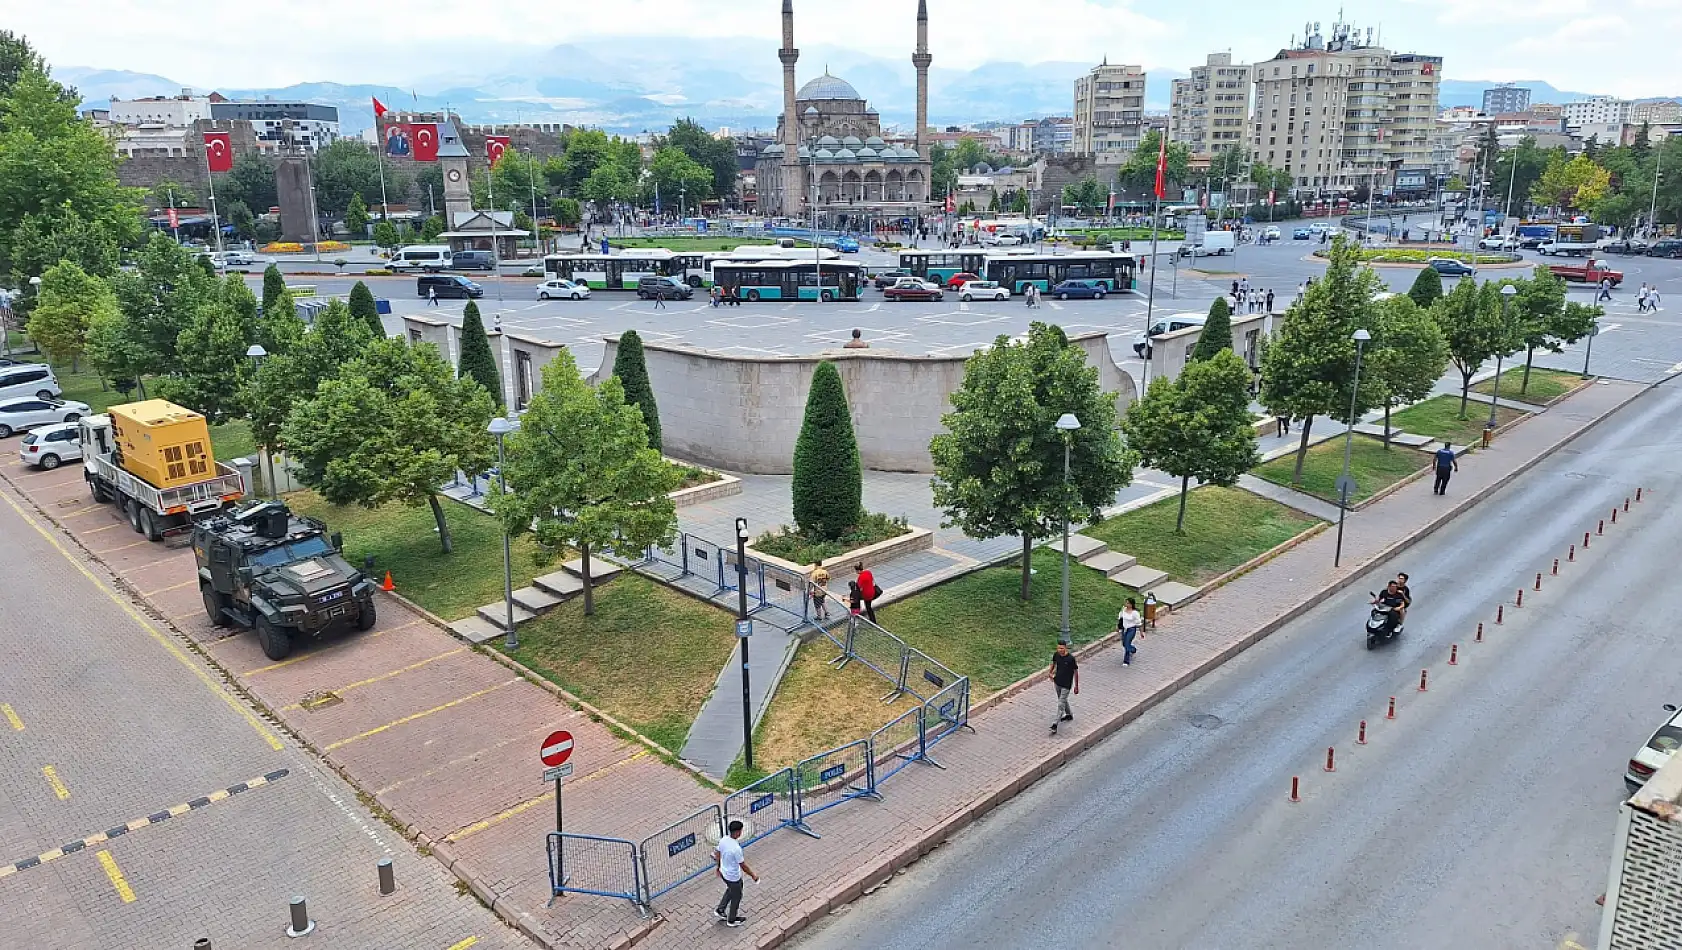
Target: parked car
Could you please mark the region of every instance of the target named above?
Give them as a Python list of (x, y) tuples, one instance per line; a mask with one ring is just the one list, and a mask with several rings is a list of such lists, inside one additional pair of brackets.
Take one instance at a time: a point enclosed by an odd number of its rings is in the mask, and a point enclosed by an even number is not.
[(1643, 255), (1649, 253), (1650, 245), (1646, 242), (1638, 239), (1624, 238), (1609, 242), (1600, 248), (1604, 251), (1610, 253), (1633, 255)]
[(1668, 238), (1655, 241), (1646, 251), (1647, 256), (1669, 258), (1682, 257), (1682, 240)]
[(90, 408), (86, 403), (29, 397), (0, 400), (0, 439), (7, 438), (18, 432), (53, 423), (74, 422), (90, 413)]
[(1519, 249), (1519, 239), (1513, 236), (1499, 235), (1492, 235), (1482, 238), (1478, 243), (1478, 249), (1502, 251)]
[(1475, 269), (1458, 259), (1434, 257), (1428, 260), (1428, 265), (1444, 276), (1465, 276), (1475, 274)]
[(60, 422), (41, 426), (25, 434), (20, 445), (21, 460), (26, 464), (50, 471), (67, 461), (78, 461), (83, 457), (79, 436), (80, 422)]
[(1667, 704), (1662, 708), (1673, 715), (1661, 724), (1629, 761), (1625, 778), (1626, 785), (1631, 792), (1638, 791), (1654, 773), (1668, 762), (1682, 745), (1682, 714), (1675, 705)]
[(901, 279), (912, 276), (908, 271), (896, 268), (875, 273), (872, 279), (875, 289), (884, 290)]
[(959, 272), (954, 274), (944, 282), (947, 290), (956, 290), (960, 288), (966, 283), (977, 281), (982, 279), (979, 275), (967, 272)]
[(657, 275), (645, 275), (639, 279), (636, 292), (639, 299), (651, 299), (658, 297), (665, 299), (689, 299), (693, 297), (694, 289), (676, 277)]
[(1006, 233), (997, 235), (995, 242), (998, 246), (1017, 246), (1022, 244), (1023, 240), (1019, 235)]
[(1150, 339), (1168, 333), (1192, 327), (1202, 327), (1206, 320), (1206, 315), (1194, 313), (1181, 313), (1158, 318), (1151, 324), (1148, 334), (1142, 332), (1136, 335), (1133, 345), (1134, 352), (1140, 359), (1149, 359), (1153, 350)]
[(1300, 227), (1293, 230), (1292, 235), (1292, 240), (1311, 240), (1314, 234), (1307, 228)]
[(534, 263), (529, 265), (521, 272), (521, 276), (526, 277), (544, 277), (547, 273), (541, 263)]
[(987, 281), (974, 280), (965, 282), (959, 289), (961, 300), (966, 302), (975, 299), (1008, 300), (1011, 295), (1010, 291), (995, 281)]
[(938, 285), (913, 277), (903, 277), (884, 290), (884, 297), (889, 300), (930, 300), (939, 301), (943, 299), (942, 288)]
[(580, 300), (588, 298), (590, 294), (590, 289), (587, 285), (566, 279), (558, 278), (545, 281), (538, 285), (536, 291), (539, 300), (562, 299)]
[(841, 253), (859, 253), (860, 249), (859, 242), (854, 238), (846, 236), (842, 236), (837, 238), (834, 243), (834, 249)]
[(480, 298), (483, 294), (483, 288), (473, 281), (459, 275), (425, 275), (417, 277), (417, 296), (425, 299), (435, 293), (438, 298)]
[(1536, 235), (1520, 235), (1518, 244), (1520, 249), (1536, 249), (1549, 240), (1547, 237)]
[(50, 366), (40, 363), (20, 363), (9, 367), (0, 368), (0, 400), (30, 396), (45, 400), (57, 397), (62, 392)]
[(495, 269), (496, 263), (491, 251), (471, 250), (453, 252), (451, 264), (452, 269), (491, 271)]
[(1087, 279), (1072, 279), (1060, 282), (1052, 287), (1050, 292), (1059, 300), (1066, 300), (1072, 298), (1083, 298), (1104, 299), (1109, 289), (1099, 281)]

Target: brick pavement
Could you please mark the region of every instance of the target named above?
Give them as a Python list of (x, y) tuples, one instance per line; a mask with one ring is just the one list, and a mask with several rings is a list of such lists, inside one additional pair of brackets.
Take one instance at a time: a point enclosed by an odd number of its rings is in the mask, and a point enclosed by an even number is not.
[[(1343, 571), (1329, 572), (1331, 534), (1317, 536), (1180, 611), (1144, 642), (1139, 660), (1123, 674), (1103, 652), (1090, 657), (1075, 721), (1057, 739), (1046, 738), (1047, 698), (1038, 688), (1001, 698), (975, 717), (979, 733), (954, 735), (935, 752), (944, 769), (913, 766), (884, 784), (885, 801), (852, 803), (814, 819), (820, 842), (782, 830), (751, 846), (748, 857), (767, 879), (747, 892), (751, 925), (731, 932), (712, 921), (716, 884), (705, 877), (657, 900), (655, 920), (642, 923), (626, 901), (568, 895), (545, 910), (547, 890), (540, 840), (553, 821), (527, 736), (564, 721), (580, 738), (580, 769), (566, 790), (569, 829), (636, 839), (718, 797), (690, 777), (564, 706), (478, 653), (451, 654), (463, 644), (384, 599), (377, 634), (342, 638), (277, 665), (264, 660), (250, 635), (225, 635), (204, 623), (191, 587), (177, 587), (178, 569), (161, 565), (155, 547), (134, 548), (119, 530), (98, 531), (113, 520), (110, 511), (87, 509), (78, 483), (10, 468), (4, 473), (96, 550), (137, 587), (157, 591), (153, 602), (289, 726), (325, 752), (326, 760), (376, 796), (502, 913), (553, 946), (610, 946), (635, 940), (646, 946), (766, 946), (859, 893), (984, 810), (1004, 800), (1300, 610), (1322, 585), (1342, 580), (1482, 489), (1490, 489), (1639, 392), (1637, 385), (1612, 383), (1588, 389), (1502, 435), (1492, 449), (1467, 459), (1446, 500), (1435, 498), (1419, 480), (1349, 518)], [(312, 712), (296, 706), (304, 692), (325, 688), (340, 690), (343, 702)]]

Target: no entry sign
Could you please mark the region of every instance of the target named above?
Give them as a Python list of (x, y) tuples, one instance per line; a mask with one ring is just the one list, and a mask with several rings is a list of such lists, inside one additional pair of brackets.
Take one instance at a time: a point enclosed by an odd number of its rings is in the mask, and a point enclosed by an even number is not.
[(558, 730), (549, 735), (542, 743), (540, 757), (543, 764), (549, 767), (557, 767), (567, 762), (572, 753), (574, 742), (572, 734), (564, 730)]

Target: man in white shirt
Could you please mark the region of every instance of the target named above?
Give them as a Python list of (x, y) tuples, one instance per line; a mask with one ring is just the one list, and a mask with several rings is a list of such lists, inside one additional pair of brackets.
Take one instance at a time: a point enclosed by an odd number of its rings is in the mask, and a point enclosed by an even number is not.
[(715, 852), (716, 872), (726, 885), (723, 897), (715, 910), (715, 916), (730, 927), (740, 927), (746, 919), (738, 914), (743, 893), (743, 874), (745, 873), (758, 883), (759, 877), (744, 860), (742, 848), (738, 841), (744, 829), (743, 823), (737, 819), (729, 823), (727, 836), (721, 839)]

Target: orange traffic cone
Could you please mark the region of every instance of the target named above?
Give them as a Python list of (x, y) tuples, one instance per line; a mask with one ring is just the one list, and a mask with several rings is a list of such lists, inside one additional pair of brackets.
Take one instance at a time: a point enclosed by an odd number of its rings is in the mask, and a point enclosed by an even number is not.
[(394, 586), (392, 576), (389, 569), (385, 574), (381, 589), (386, 592), (390, 592), (394, 590)]

